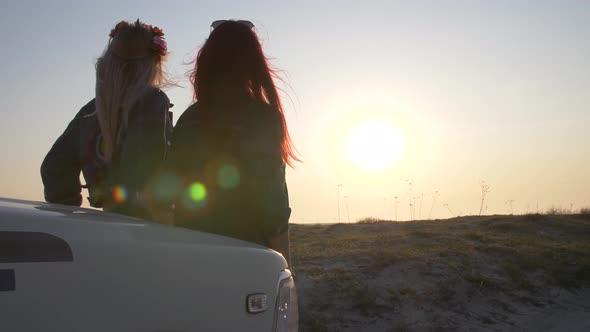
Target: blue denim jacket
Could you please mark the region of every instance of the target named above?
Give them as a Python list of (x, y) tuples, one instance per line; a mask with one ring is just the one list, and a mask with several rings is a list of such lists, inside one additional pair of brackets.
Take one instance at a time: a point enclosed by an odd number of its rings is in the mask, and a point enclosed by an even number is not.
[(287, 230), (290, 213), (288, 192), (285, 177), (285, 164), (281, 158), (280, 149), (283, 136), (282, 117), (268, 106), (251, 104), (235, 112), (216, 112), (212, 110), (204, 112), (195, 104), (187, 109), (179, 119), (174, 129), (173, 143), (164, 169), (167, 177), (178, 181), (177, 191), (172, 199), (174, 206), (174, 224), (181, 226), (216, 233), (266, 245), (271, 237)]
[[(41, 172), (46, 202), (80, 206), (82, 203), (81, 188), (88, 187), (90, 205), (94, 207), (102, 207), (113, 212), (149, 219), (149, 214), (142, 201), (143, 192), (155, 170), (159, 168), (167, 152), (172, 129), (172, 119), (169, 111), (170, 103), (165, 93), (157, 89), (153, 89), (131, 110), (123, 139), (110, 162), (105, 161), (100, 150), (101, 137), (95, 110), (94, 98), (79, 111), (63, 133), (56, 141), (46, 156), (41, 166)], [(81, 171), (86, 183), (84, 187), (80, 181)], [(118, 190), (117, 197), (113, 197), (113, 189)]]

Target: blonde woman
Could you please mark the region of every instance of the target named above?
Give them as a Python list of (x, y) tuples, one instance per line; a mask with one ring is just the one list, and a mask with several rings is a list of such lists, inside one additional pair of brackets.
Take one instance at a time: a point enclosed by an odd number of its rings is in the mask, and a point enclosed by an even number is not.
[[(122, 21), (111, 30), (109, 44), (96, 64), (96, 97), (85, 105), (77, 114), (54, 144), (42, 163), (41, 170), (46, 202), (78, 206), (82, 204), (81, 187), (87, 187), (89, 194), (89, 202), (91, 206), (114, 212), (148, 219), (152, 217), (147, 202), (150, 195), (147, 189), (150, 178), (165, 157), (172, 126), (169, 99), (160, 89), (170, 84), (162, 67), (168, 50), (161, 29), (142, 23), (138, 20), (134, 23)], [(87, 184), (83, 185), (79, 181), (81, 171)]]

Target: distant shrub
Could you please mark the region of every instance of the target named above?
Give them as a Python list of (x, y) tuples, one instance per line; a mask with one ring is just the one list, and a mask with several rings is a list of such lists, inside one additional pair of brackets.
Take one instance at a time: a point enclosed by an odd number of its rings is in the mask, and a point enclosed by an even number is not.
[(560, 215), (571, 214), (572, 212), (571, 210), (559, 207), (552, 207), (548, 209), (547, 209), (545, 213), (545, 214), (550, 215)]
[(590, 207), (585, 207), (580, 209), (580, 214), (586, 216), (590, 216)]
[(357, 223), (362, 224), (371, 224), (380, 222), (383, 221), (377, 218), (371, 217), (367, 217), (362, 219), (361, 219), (357, 221)]

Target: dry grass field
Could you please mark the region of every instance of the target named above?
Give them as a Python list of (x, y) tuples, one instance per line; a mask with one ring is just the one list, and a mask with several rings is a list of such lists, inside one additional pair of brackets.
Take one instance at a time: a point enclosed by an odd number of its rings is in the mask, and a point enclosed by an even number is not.
[(291, 225), (293, 263), (299, 295), (301, 331), (590, 331), (590, 217), (586, 215), (524, 215), (510, 216), (461, 217), (447, 220), (396, 222), (367, 219), (355, 224)]

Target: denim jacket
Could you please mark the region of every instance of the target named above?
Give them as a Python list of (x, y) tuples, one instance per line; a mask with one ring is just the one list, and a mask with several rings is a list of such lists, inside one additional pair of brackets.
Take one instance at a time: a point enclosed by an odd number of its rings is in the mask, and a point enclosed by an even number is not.
[[(152, 174), (162, 163), (169, 147), (172, 130), (172, 114), (168, 111), (171, 105), (165, 93), (157, 89), (153, 89), (136, 104), (129, 114), (127, 127), (120, 145), (116, 149), (111, 161), (107, 161), (103, 158), (100, 147), (101, 137), (96, 112), (94, 99), (85, 105), (77, 114), (54, 144), (46, 156), (41, 166), (41, 175), (43, 182), (46, 202), (78, 206), (82, 204), (81, 188), (88, 188), (89, 195), (88, 199), (91, 206), (115, 212), (143, 218), (150, 218), (142, 200), (143, 192)], [(82, 185), (80, 181), (80, 172), (82, 172), (86, 184)]]
[(288, 192), (285, 177), (285, 164), (281, 158), (280, 149), (283, 135), (281, 130), (283, 123), (279, 114), (268, 106), (252, 104), (237, 112), (202, 112), (196, 103), (183, 112), (175, 127), (173, 142), (165, 168), (168, 177), (176, 178), (181, 183), (174, 198), (174, 224), (181, 226), (216, 233), (266, 245), (272, 236), (287, 230), (290, 213)]

